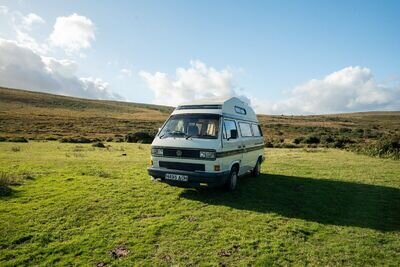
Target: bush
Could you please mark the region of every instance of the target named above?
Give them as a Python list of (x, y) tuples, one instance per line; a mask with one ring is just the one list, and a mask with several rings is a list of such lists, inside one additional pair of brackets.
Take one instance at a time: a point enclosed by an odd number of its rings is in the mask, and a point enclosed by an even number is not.
[(27, 141), (29, 140), (24, 137), (12, 137), (14, 138), (9, 138), (8, 141), (11, 142), (25, 143), (29, 142)]
[(400, 136), (393, 136), (389, 137), (383, 138), (365, 147), (363, 150), (364, 153), (370, 155), (370, 156), (374, 156), (386, 158), (400, 159)]
[(0, 137), (0, 142), (4, 142), (7, 141), (7, 138), (3, 137)]
[(299, 144), (304, 140), (304, 137), (296, 137), (293, 141), (293, 143), (298, 145)]
[(94, 147), (103, 148), (105, 148), (105, 146), (102, 142), (98, 142), (91, 145)]
[(325, 136), (321, 138), (323, 143), (330, 144), (328, 143), (332, 143), (336, 140), (331, 136)]
[(273, 144), (270, 140), (266, 140), (265, 143), (265, 147), (268, 148), (273, 148)]
[(92, 141), (91, 139), (84, 137), (65, 137), (61, 139), (60, 142), (65, 143), (91, 143)]
[(131, 143), (139, 143), (150, 144), (153, 140), (155, 136), (156, 135), (150, 135), (149, 133), (145, 132), (137, 132), (135, 133), (128, 133), (125, 137), (125, 141)]
[(356, 143), (354, 141), (347, 137), (340, 137), (333, 143), (333, 147), (336, 148), (344, 148), (351, 144), (352, 144)]
[(20, 147), (19, 146), (15, 146), (10, 149), (14, 152), (19, 152), (20, 151)]
[(303, 143), (308, 144), (319, 144), (320, 142), (320, 138), (316, 136), (309, 136), (305, 138), (304, 137)]
[(12, 190), (10, 187), (11, 186), (20, 185), (22, 182), (22, 178), (24, 177), (14, 175), (6, 172), (0, 172), (0, 196), (6, 196), (10, 194), (11, 194)]

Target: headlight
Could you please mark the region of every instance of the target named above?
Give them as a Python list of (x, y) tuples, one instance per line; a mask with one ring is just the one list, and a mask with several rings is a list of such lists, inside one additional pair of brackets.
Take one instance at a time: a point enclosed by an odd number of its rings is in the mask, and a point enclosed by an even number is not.
[(217, 158), (216, 157), (216, 152), (214, 151), (200, 151), (200, 158), (213, 159)]
[(152, 147), (151, 152), (153, 156), (163, 156), (163, 149), (161, 148), (153, 148)]

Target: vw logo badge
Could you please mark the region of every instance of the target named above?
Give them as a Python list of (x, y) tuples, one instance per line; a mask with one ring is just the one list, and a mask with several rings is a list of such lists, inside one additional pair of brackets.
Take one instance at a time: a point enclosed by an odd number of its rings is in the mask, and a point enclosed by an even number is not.
[(177, 156), (180, 157), (182, 156), (182, 151), (181, 150), (177, 150), (176, 153)]

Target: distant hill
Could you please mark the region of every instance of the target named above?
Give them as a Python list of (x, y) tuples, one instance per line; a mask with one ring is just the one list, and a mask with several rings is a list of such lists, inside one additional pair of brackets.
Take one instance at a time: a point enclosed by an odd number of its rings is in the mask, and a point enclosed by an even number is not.
[[(143, 131), (153, 135), (173, 110), (172, 107), (145, 104), (100, 100), (93, 100), (6, 88), (0, 88), (0, 137), (24, 137), (32, 139), (60, 139), (64, 137), (79, 136), (120, 141), (128, 133)], [(332, 143), (339, 141), (343, 143), (360, 142), (366, 142), (387, 135), (398, 135), (400, 131), (400, 112), (378, 112), (351, 113), (328, 115), (298, 116), (278, 116), (258, 115), (268, 145), (277, 147), (284, 146), (319, 145)], [(311, 137), (317, 137), (319, 141)]]

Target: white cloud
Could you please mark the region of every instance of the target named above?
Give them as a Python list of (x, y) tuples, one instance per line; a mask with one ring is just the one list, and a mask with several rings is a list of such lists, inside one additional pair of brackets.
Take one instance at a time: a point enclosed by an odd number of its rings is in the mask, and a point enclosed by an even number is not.
[(17, 42), (22, 46), (26, 47), (42, 55), (47, 53), (49, 49), (48, 45), (44, 43), (38, 43), (35, 38), (33, 38), (30, 34), (23, 30), (18, 29), (20, 28), (15, 28)]
[(98, 78), (88, 77), (78, 77), (76, 73), (78, 66), (76, 62), (66, 59), (60, 60), (50, 57), (46, 57), (42, 56), (33, 50), (14, 41), (0, 39), (0, 85), (6, 87), (26, 89), (80, 97), (102, 99), (122, 99), (119, 95), (112, 93), (109, 89), (109, 84)]
[(314, 79), (309, 81), (302, 85), (296, 87), (291, 91), (288, 99), (275, 102), (265, 102), (254, 99), (252, 99), (253, 104), (259, 112), (276, 114), (316, 114), (346, 112), (378, 110), (400, 110), (400, 87), (392, 87), (379, 84), (373, 79), (373, 75), (370, 69), (357, 66), (353, 67), (350, 66), (330, 74), (321, 79)]
[[(239, 95), (235, 91), (233, 81), (233, 72), (228, 68), (217, 70), (215, 68), (209, 67), (201, 61), (190, 61), (190, 68), (177, 68), (176, 71), (175, 77), (171, 77), (164, 73), (158, 72), (152, 74), (144, 71), (140, 71), (139, 74), (144, 80), (148, 86), (155, 94), (154, 103), (175, 106), (184, 103), (188, 103), (200, 100), (220, 100)], [(243, 96), (238, 96), (246, 101), (249, 100)]]
[(27, 15), (22, 17), (22, 22), (21, 20), (22, 25), (25, 29), (30, 30), (33, 25), (36, 24), (41, 24), (45, 23), (45, 20), (36, 14), (32, 13), (30, 13)]
[(132, 76), (132, 71), (131, 69), (123, 68), (120, 70), (120, 73), (124, 76), (132, 77), (130, 76)]
[(95, 38), (95, 26), (93, 22), (88, 18), (75, 13), (71, 15), (66, 17), (62, 16), (57, 18), (54, 27), (53, 31), (49, 38), (51, 44), (56, 47), (59, 47), (67, 51), (68, 53), (77, 52), (83, 49), (91, 47), (91, 43)]
[(48, 71), (52, 73), (56, 73), (64, 77), (73, 77), (77, 71), (78, 69), (78, 64), (74, 61), (67, 59), (65, 59), (59, 60), (52, 57), (46, 57), (42, 56), (41, 58), (44, 63), (45, 64)]
[(9, 10), (7, 6), (0, 6), (0, 14), (1, 14), (5, 15), (8, 14)]
[[(348, 67), (330, 74), (321, 79), (313, 79), (291, 90), (287, 99), (279, 101), (265, 101), (250, 95), (240, 97), (252, 105), (258, 113), (271, 114), (316, 114), (379, 110), (400, 110), (400, 83), (394, 86), (380, 84), (376, 82), (370, 69), (357, 66), (355, 67)], [(158, 72), (153, 74), (143, 71), (138, 74), (144, 79), (148, 86), (155, 94), (154, 103), (174, 106), (184, 103), (189, 103), (200, 100), (217, 100), (226, 99), (233, 96), (238, 96), (233, 83), (233, 72), (228, 68), (217, 70), (199, 61), (191, 61), (189, 69), (177, 68), (174, 78), (164, 73)], [(238, 92), (246, 94), (243, 90)]]
[(45, 44), (40, 44), (30, 35), (35, 25), (39, 25), (45, 23), (45, 20), (38, 15), (33, 13), (29, 13), (29, 14), (25, 16), (19, 11), (10, 10), (5, 6), (0, 6), (0, 14), (3, 14), (2, 18), (6, 24), (10, 26), (15, 33), (15, 37), (19, 44), (30, 48), (42, 54), (43, 54), (48, 50), (48, 46)]

